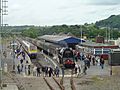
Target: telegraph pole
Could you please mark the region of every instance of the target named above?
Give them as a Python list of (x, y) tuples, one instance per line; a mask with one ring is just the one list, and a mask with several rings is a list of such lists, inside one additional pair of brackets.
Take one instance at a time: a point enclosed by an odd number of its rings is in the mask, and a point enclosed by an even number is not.
[(5, 12), (7, 12), (6, 7), (7, 9), (7, 4), (5, 4), (9, 1), (4, 0), (0, 0), (0, 87), (2, 90), (2, 79), (3, 65), (3, 56), (2, 58), (3, 50), (3, 42), (2, 38), (3, 34), (2, 36), (3, 32), (3, 24), (4, 20), (3, 16), (8, 14)]
[(106, 29), (106, 41), (108, 44), (108, 26)]
[(109, 28), (109, 41), (111, 38), (111, 28)]
[(2, 51), (1, 42), (2, 38), (1, 40), (1, 35), (2, 33), (1, 34), (2, 28), (1, 18), (2, 16), (2, 6), (1, 8), (2, 4), (1, 6), (1, 0), (0, 1), (0, 87), (2, 90)]

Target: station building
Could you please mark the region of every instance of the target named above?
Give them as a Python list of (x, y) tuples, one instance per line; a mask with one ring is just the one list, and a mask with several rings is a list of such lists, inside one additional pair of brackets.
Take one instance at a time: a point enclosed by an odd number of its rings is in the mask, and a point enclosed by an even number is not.
[(120, 47), (117, 45), (113, 45), (101, 43), (89, 42), (85, 42), (83, 43), (82, 43), (78, 45), (76, 45), (77, 50), (78, 50), (82, 49), (85, 53), (92, 54), (97, 56), (101, 56), (105, 59), (108, 59), (109, 53), (111, 49), (117, 49)]
[(74, 49), (76, 47), (74, 46), (80, 43), (80, 42), (84, 42), (86, 41), (82, 39), (82, 40), (79, 38), (71, 36), (63, 35), (44, 35), (37, 38), (40, 40), (44, 40), (42, 41), (51, 43), (65, 47), (69, 47)]

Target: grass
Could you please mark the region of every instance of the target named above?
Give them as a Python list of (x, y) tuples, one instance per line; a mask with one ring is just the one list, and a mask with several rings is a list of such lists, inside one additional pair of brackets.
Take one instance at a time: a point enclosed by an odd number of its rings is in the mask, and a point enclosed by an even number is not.
[(113, 75), (120, 75), (120, 66), (112, 66), (112, 69)]
[(88, 79), (83, 80), (85, 79), (81, 80), (77, 80), (76, 85), (77, 89), (75, 90), (120, 90), (120, 78), (119, 80), (120, 76), (119, 75), (117, 76), (94, 76)]

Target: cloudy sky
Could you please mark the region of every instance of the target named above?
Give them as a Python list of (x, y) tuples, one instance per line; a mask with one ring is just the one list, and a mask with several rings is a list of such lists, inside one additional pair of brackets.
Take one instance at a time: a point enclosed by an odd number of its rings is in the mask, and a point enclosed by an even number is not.
[(10, 25), (54, 25), (69, 24), (67, 25), (76, 24), (83, 24), (87, 22), (88, 23), (93, 23), (96, 21), (104, 19), (110, 16), (111, 15), (115, 14), (116, 15), (120, 14), (120, 0), (8, 0), (8, 11), (9, 11), (7, 16), (5, 16), (5, 23), (7, 23)]

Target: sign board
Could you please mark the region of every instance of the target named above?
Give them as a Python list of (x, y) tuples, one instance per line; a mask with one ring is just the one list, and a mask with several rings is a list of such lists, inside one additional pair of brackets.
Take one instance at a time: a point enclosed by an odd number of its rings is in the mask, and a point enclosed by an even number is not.
[(115, 66), (119, 66), (120, 64), (120, 49), (112, 49), (110, 53), (110, 58), (108, 62), (109, 62), (109, 65)]

